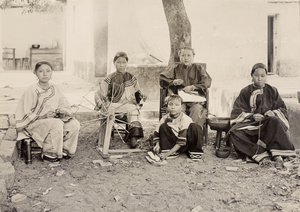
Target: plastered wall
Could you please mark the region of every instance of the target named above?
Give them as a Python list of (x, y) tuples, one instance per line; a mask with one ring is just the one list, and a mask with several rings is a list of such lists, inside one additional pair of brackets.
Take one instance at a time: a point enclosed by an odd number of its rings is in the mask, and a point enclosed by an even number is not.
[(268, 15), (278, 15), (278, 26), (279, 47), (278, 51), (279, 61), (279, 66), (277, 72), (280, 76), (284, 76), (291, 77), (300, 75), (300, 29), (299, 31), (300, 23), (300, 19), (299, 15), (300, 3), (293, 1), (289, 3), (285, 3), (272, 1), (273, 2), (268, 4)]
[(228, 1), (216, 0), (209, 1), (203, 0), (189, 0), (185, 1), (186, 9), (190, 19), (192, 27), (192, 45), (195, 49), (196, 53), (195, 60), (207, 63), (207, 70), (211, 75), (213, 79), (220, 79), (224, 80), (234, 78), (244, 78), (248, 76), (250, 70), (254, 63), (267, 61), (267, 2), (263, 0), (226, 0)]
[(12, 9), (6, 9), (1, 12), (1, 26), (2, 46), (4, 48), (16, 48), (16, 58), (29, 57), (29, 49), (32, 44), (40, 44), (41, 48), (52, 48), (53, 42), (58, 42), (59, 47), (63, 48), (64, 44), (64, 30), (63, 13), (51, 14), (34, 13), (28, 14), (22, 14), (23, 10), (22, 8), (16, 8)]

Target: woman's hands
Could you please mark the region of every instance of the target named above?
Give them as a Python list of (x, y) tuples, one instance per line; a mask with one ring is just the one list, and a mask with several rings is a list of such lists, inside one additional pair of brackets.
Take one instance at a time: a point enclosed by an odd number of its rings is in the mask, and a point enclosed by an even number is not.
[(263, 114), (265, 115), (260, 114), (256, 113), (258, 114), (253, 114), (253, 117), (255, 121), (259, 121), (263, 119), (263, 117), (267, 116), (271, 117), (276, 115), (275, 114), (273, 111), (269, 110), (268, 111)]
[(173, 79), (173, 84), (176, 86), (180, 85), (184, 82), (183, 81), (182, 79), (175, 79), (174, 81)]
[(269, 110), (263, 115), (267, 116), (272, 117), (270, 116), (275, 116), (275, 113), (273, 111)]
[(190, 93), (194, 90), (194, 86), (192, 85), (188, 86), (187, 86), (183, 88), (183, 91), (187, 93)]
[(48, 112), (43, 116), (41, 116), (45, 119), (50, 118), (54, 118), (56, 116), (56, 112), (54, 111), (50, 111)]
[(64, 118), (72, 115), (68, 112), (62, 109), (56, 109), (55, 112), (56, 116), (55, 114), (55, 118)]
[[(192, 93), (190, 92), (194, 91), (195, 87), (194, 85), (187, 85), (189, 86), (185, 86), (183, 89), (183, 91), (187, 93)], [(174, 79), (173, 82), (174, 85), (177, 86), (181, 85), (185, 82), (181, 79)]]
[(260, 114), (253, 114), (253, 117), (255, 121), (259, 121), (262, 120), (262, 119), (264, 116)]
[(70, 114), (66, 111), (61, 109), (57, 109), (54, 111), (49, 111), (45, 114), (41, 116), (40, 115), (38, 119), (42, 119), (55, 118), (65, 118), (70, 116)]

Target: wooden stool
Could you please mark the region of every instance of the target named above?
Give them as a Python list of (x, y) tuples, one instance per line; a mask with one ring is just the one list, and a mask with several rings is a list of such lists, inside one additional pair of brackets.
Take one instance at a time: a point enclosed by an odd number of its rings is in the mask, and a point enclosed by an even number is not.
[(22, 68), (22, 62), (21, 58), (15, 58), (15, 69), (17, 70), (21, 70)]
[(42, 148), (39, 147), (35, 141), (31, 138), (26, 138), (22, 140), (21, 140), (19, 146), (20, 153), (20, 157), (23, 159), (25, 159), (25, 163), (27, 164), (31, 164), (32, 162), (32, 155), (39, 154), (37, 155), (41, 155), (42, 151)]
[[(124, 138), (125, 140), (128, 134), (129, 125), (127, 123), (127, 115), (125, 115), (127, 114), (123, 115), (123, 117), (116, 116), (117, 119), (121, 119), (119, 120), (121, 121), (115, 120), (115, 122), (112, 129), (111, 137), (114, 137), (115, 134), (119, 134), (120, 137), (122, 133), (124, 136)], [(117, 116), (117, 113), (116, 114)]]
[(22, 58), (22, 69), (29, 70), (30, 69), (29, 58)]
[(3, 60), (3, 65), (4, 63), (7, 64), (3, 67), (5, 67), (5, 70), (15, 70), (15, 59), (13, 58), (6, 58), (1, 60)]
[[(15, 70), (15, 48), (3, 48), (2, 56), (3, 64), (6, 63), (5, 70), (11, 70), (9, 69)], [(11, 63), (12, 66), (10, 66), (10, 61)]]
[(211, 130), (216, 130), (217, 132), (215, 141), (215, 145), (216, 149), (219, 149), (221, 145), (222, 133), (223, 132), (228, 132), (228, 131), (230, 127), (230, 118), (228, 117), (215, 117), (207, 119), (208, 121), (208, 125), (209, 125)]

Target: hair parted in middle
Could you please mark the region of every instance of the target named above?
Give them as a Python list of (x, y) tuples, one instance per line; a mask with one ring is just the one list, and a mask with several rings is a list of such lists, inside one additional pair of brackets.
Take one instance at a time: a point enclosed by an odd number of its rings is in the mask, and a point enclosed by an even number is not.
[(121, 51), (119, 52), (117, 52), (114, 57), (113, 62), (116, 62), (117, 59), (121, 57), (124, 57), (128, 63), (128, 57), (126, 53)]
[(251, 74), (252, 77), (256, 69), (261, 68), (265, 70), (265, 71), (267, 75), (268, 73), (266, 66), (262, 63), (257, 63), (252, 67)]
[(36, 64), (34, 69), (34, 73), (36, 73), (39, 68), (43, 65), (48, 65), (51, 69), (52, 71), (53, 69), (52, 64), (50, 62), (46, 61), (41, 61), (37, 63)]
[(178, 56), (180, 56), (181, 52), (184, 50), (191, 50), (193, 54), (194, 57), (195, 53), (195, 52), (193, 48), (186, 46), (184, 47), (182, 47), (178, 52)]

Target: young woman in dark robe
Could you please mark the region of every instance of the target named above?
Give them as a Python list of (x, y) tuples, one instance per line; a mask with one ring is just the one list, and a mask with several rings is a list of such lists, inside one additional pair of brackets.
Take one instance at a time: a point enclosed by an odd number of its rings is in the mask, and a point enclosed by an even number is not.
[[(197, 92), (201, 96), (205, 96), (206, 92), (206, 89), (210, 87), (212, 79), (206, 71), (202, 68), (200, 64), (194, 62), (194, 56), (195, 54), (193, 49), (189, 47), (184, 47), (179, 50), (178, 54), (181, 62), (176, 64), (160, 74), (160, 83), (162, 87), (168, 88), (168, 95), (177, 94), (181, 90), (187, 93)], [(193, 122), (197, 124), (203, 128), (203, 124), (205, 123), (207, 111), (201, 103), (195, 102), (185, 102), (183, 110), (192, 118)]]
[(263, 165), (267, 165), (271, 164), (271, 160), (275, 160), (275, 168), (282, 168), (284, 159), (288, 160), (289, 159), (296, 156), (295, 148), (289, 138), (288, 132), (289, 126), (287, 111), (286, 105), (280, 96), (276, 88), (266, 83), (267, 79), (267, 69), (265, 65), (261, 63), (257, 63), (252, 67), (251, 75), (253, 83), (243, 88), (234, 103), (230, 118), (231, 118), (231, 128), (226, 137), (233, 145), (237, 153), (241, 156), (249, 158)]

